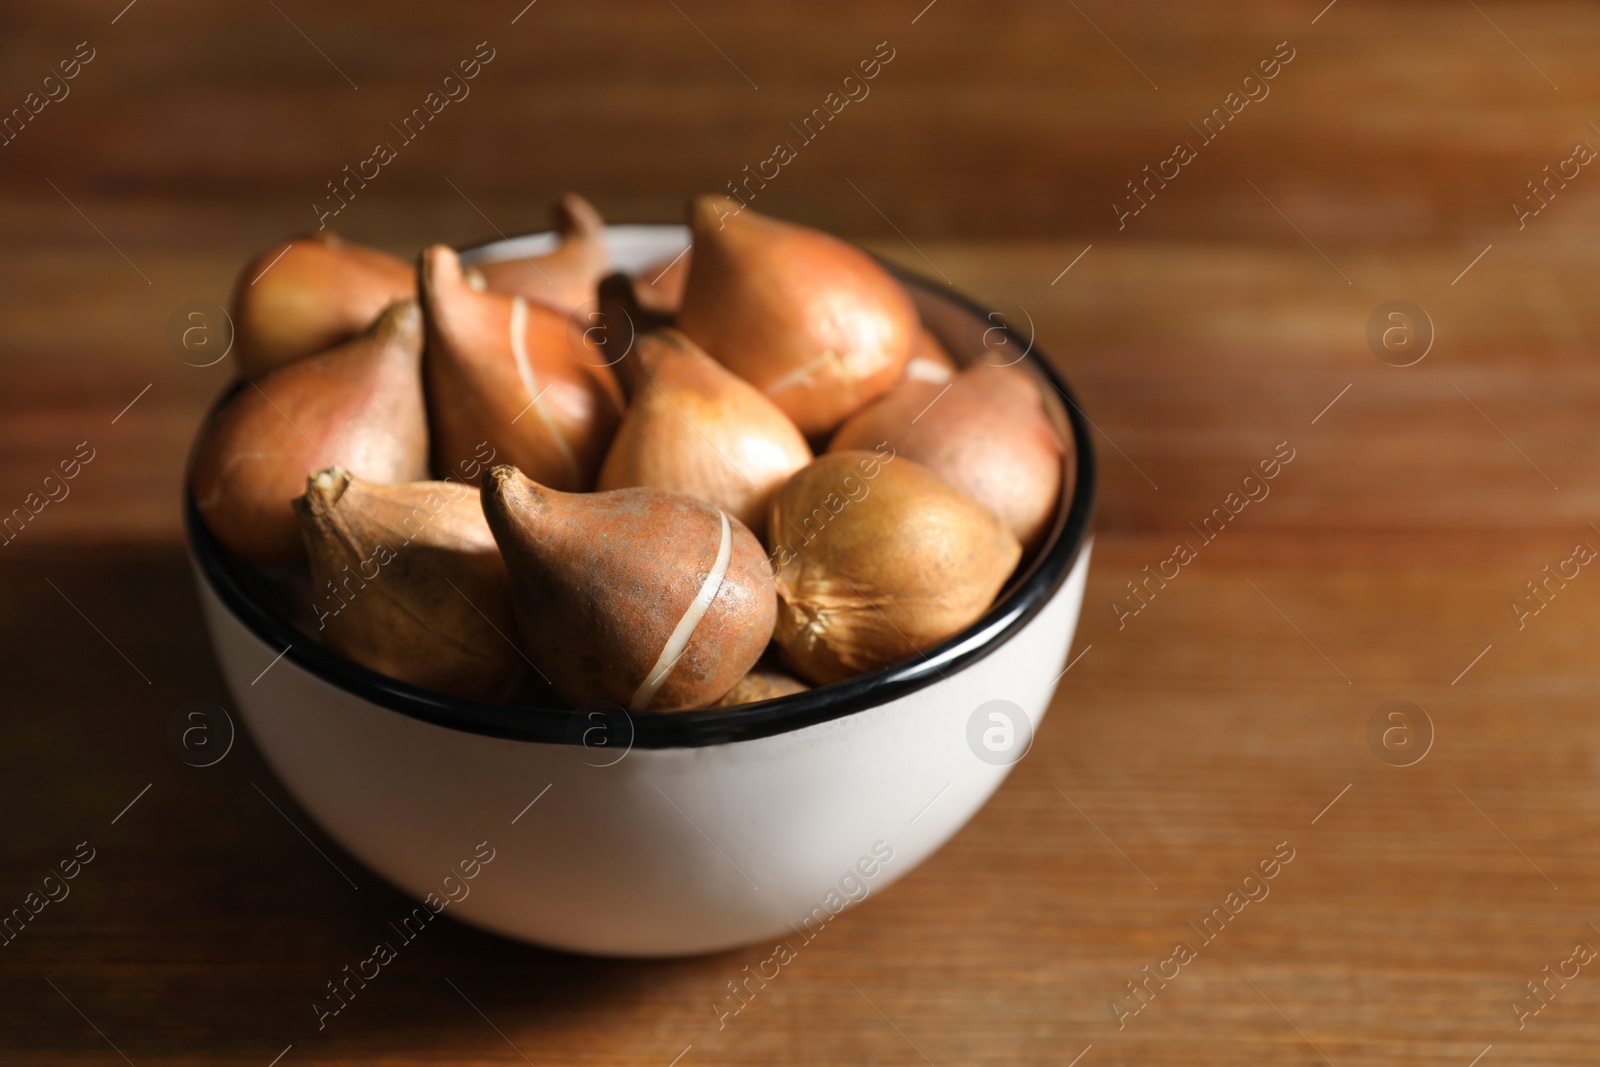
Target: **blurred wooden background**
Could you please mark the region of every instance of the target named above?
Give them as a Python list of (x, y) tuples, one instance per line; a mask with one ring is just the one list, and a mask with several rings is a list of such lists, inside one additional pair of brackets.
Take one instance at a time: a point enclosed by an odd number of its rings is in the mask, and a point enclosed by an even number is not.
[[(1592, 1063), (1600, 1029), (1600, 980), (1582, 971), (1520, 1030), (1511, 1004), (1583, 939), (1600, 946), (1598, 580), (1574, 578), (1521, 630), (1510, 601), (1583, 539), (1600, 547), (1596, 443), (1600, 177), (1582, 167), (1522, 229), (1512, 206), (1581, 142), (1600, 149), (1600, 10), (1586, 4), (1477, 2), (1023, 3), (735, 4), (714, 0), (429, 4), (98, 0), (0, 8), (0, 110), (19, 106), (85, 40), (95, 57), (0, 153), (0, 511), (16, 506), (83, 440), (97, 458), (0, 556), (0, 628), (9, 698), (0, 737), (0, 909), (13, 907), (82, 839), (100, 856), (0, 957), (0, 1060), (23, 1063), (254, 1063), (417, 1062), (670, 1063), (837, 1063), (1058, 1063), (1220, 1063)], [(687, 195), (739, 178), (885, 40), (895, 57), (752, 205), (834, 230), (1007, 310), (1070, 377), (1101, 434), (1100, 533), (1075, 665), (1033, 752), (979, 819), (929, 864), (841, 922), (723, 1032), (707, 1006), (760, 950), (654, 965), (589, 961), (536, 952), (451, 925), (320, 1035), (305, 1004), (401, 904), (366, 871), (353, 894), (259, 796), (257, 786), (321, 843), (248, 744), (206, 771), (182, 766), (165, 746), (165, 720), (186, 699), (229, 701), (209, 657), (179, 542), (179, 474), (190, 434), (230, 368), (185, 366), (166, 341), (168, 317), (187, 300), (225, 301), (239, 263), (284, 235), (316, 225), (312, 202), (484, 40), (496, 58), (333, 223), (344, 235), (400, 252), (541, 228), (552, 195), (577, 189), (615, 221), (675, 220)], [(1121, 1031), (1107, 1005), (1282, 839), (1300, 851), (1264, 901)], [(1108, 605), (1283, 440), (1297, 459), (1197, 562), (1123, 629)], [(1439, 736), (1417, 766), (1387, 767), (1367, 748), (1367, 718), (1390, 698), (1428, 708)], [(1365, 338), (1374, 309), (1397, 298), (1422, 306), (1437, 333), (1425, 360), (1404, 369), (1379, 361)], [(1199, 147), (1196, 125), (1285, 41), (1295, 56), (1214, 142)], [(1124, 229), (1111, 205), (1181, 140), (1199, 153)]]

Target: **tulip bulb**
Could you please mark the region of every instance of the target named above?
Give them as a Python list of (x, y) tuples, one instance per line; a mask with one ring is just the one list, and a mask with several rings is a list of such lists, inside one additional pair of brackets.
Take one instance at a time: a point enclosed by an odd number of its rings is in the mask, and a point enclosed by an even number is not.
[(885, 441), (901, 456), (921, 464), (996, 514), (1027, 549), (1039, 545), (1054, 520), (1063, 480), (1064, 444), (1046, 416), (1034, 378), (1020, 367), (995, 365), (979, 361), (944, 384), (908, 380), (848, 420), (831, 441), (829, 451), (861, 450)]
[(709, 503), (651, 487), (584, 494), (563, 494), (534, 482), (512, 467), (501, 465), (484, 473), (483, 507), (510, 574), (522, 648), (563, 700), (574, 706), (596, 701), (614, 703), (634, 712), (679, 710), (707, 706), (734, 687), (763, 653), (770, 638), (777, 608), (761, 544), (742, 524)]
[(692, 262), (693, 254), (691, 249), (686, 249), (672, 259), (656, 263), (633, 276), (640, 303), (650, 310), (670, 317), (676, 315), (681, 306)]
[(484, 517), (478, 487), (454, 482), (419, 482), (390, 486), (364, 481), (337, 467), (313, 473), (295, 505), (309, 559), (317, 626), (329, 646), (356, 663), (410, 684), (464, 698), (491, 701), (504, 698), (518, 686), (527, 665), (511, 639), (515, 634), (509, 582), (503, 560)]
[(488, 289), (511, 295), (516, 295), (566, 314), (592, 303), (599, 280), (609, 270), (609, 259), (604, 242), (605, 225), (601, 216), (587, 200), (569, 192), (558, 199), (551, 209), (556, 221), (558, 244), (554, 251), (538, 256), (520, 256), (476, 265)]
[(712, 706), (719, 707), (729, 707), (771, 700), (805, 691), (811, 688), (783, 671), (764, 669), (758, 666), (745, 675), (734, 687)]
[(882, 267), (856, 248), (816, 230), (771, 219), (719, 196), (700, 196), (691, 205), (694, 258), (678, 317), (678, 327), (712, 356), (767, 395), (810, 437), (824, 436), (865, 403), (885, 393), (899, 380), (909, 359), (918, 325), (917, 313), (905, 291)]
[(794, 424), (766, 396), (713, 360), (679, 332), (669, 329), (642, 336), (624, 362), (642, 368), (642, 383), (635, 391), (599, 474), (598, 490), (651, 486), (698, 497), (729, 513), (759, 536), (764, 533), (771, 496), (787, 478), (812, 460), (811, 450)]
[(231, 310), (238, 377), (248, 382), (290, 362), (327, 349), (365, 330), (392, 301), (416, 297), (416, 273), (412, 265), (392, 255), (344, 241), (328, 231), (283, 242), (265, 251), (247, 265), (236, 283)]
[(197, 508), (214, 536), (242, 559), (264, 566), (297, 564), (307, 557), (291, 502), (303, 492), (308, 473), (334, 464), (374, 483), (414, 482), (427, 476), (428, 436), (420, 373), (423, 333), (419, 306), (413, 299), (392, 303), (366, 332), (327, 351), (287, 365), (239, 388), (212, 416), (197, 438), (191, 461), (190, 484)]
[(429, 330), (424, 366), (435, 470), (442, 474), (470, 465), (486, 446), (497, 459), (517, 465), (543, 483), (567, 491), (589, 490), (620, 417), (621, 395), (614, 376), (569, 327), (564, 315), (518, 296), (475, 290), (466, 284), (456, 252), (440, 244), (423, 252), (422, 289)]
[(1018, 562), (1022, 550), (1015, 537), (988, 511), (912, 460), (883, 451), (843, 451), (822, 456), (792, 478), (774, 497), (769, 530), (779, 607), (774, 637), (790, 666), (805, 680), (820, 685), (844, 680), (912, 656), (961, 631), (983, 615)]

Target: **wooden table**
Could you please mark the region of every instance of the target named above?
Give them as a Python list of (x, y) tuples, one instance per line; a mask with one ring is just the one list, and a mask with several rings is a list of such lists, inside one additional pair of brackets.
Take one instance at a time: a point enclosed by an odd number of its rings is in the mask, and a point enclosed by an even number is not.
[[(116, 3), (4, 16), (7, 107), (87, 37), (97, 56), (0, 157), (1, 507), (10, 509), (85, 440), (96, 458), (0, 555), (5, 714), (0, 723), (0, 909), (19, 907), (85, 841), (95, 857), (0, 953), (0, 1062), (24, 1064), (938, 1064), (1592, 1064), (1600, 1052), (1600, 976), (1568, 960), (1600, 939), (1599, 579), (1590, 567), (1528, 593), (1581, 544), (1600, 548), (1596, 253), (1600, 181), (1583, 169), (1521, 230), (1511, 202), (1594, 130), (1600, 19), (1586, 6), (1261, 3), (1223, 9), (1034, 4), (747, 7), (699, 2), (589, 12), (552, 1), (459, 9), (417, 4), (209, 6)], [(692, 960), (644, 963), (575, 959), (443, 924), (319, 1033), (310, 1004), (405, 901), (319, 833), (243, 738), (221, 764), (195, 769), (174, 759), (164, 731), (183, 701), (230, 702), (208, 650), (178, 533), (179, 469), (198, 414), (229, 372), (182, 365), (163, 338), (168, 315), (186, 299), (223, 300), (238, 262), (311, 218), (321, 186), (485, 37), (499, 50), (473, 92), (338, 222), (349, 235), (400, 250), (538, 227), (549, 194), (578, 187), (614, 217), (668, 218), (688, 191), (721, 187), (886, 37), (898, 51), (873, 88), (763, 194), (769, 209), (860, 237), (885, 254), (1013, 311), (1075, 384), (1098, 431), (1104, 494), (1076, 660), (1031, 753), (980, 815), (931, 861), (836, 922), (722, 1028), (713, 1006), (768, 945)], [(1111, 202), (1284, 39), (1297, 50), (1271, 89), (1119, 231)], [(1365, 336), (1374, 310), (1396, 298), (1421, 305), (1437, 336), (1419, 364), (1380, 362)], [(1209, 543), (1193, 529), (1284, 441), (1295, 459)], [(1389, 700), (1422, 707), (1408, 757), (1369, 739), (1369, 722)], [(1185, 540), (1198, 557), (1132, 616), (1127, 586)], [(1209, 942), (1196, 928), (1232, 894), (1237, 912)], [(1266, 882), (1244, 880), (1275, 853), (1294, 856)]]

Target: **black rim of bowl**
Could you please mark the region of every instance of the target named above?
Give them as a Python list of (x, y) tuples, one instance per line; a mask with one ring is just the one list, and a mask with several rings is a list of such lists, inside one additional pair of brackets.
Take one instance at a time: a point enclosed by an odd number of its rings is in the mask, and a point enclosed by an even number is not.
[(569, 710), (503, 706), (452, 697), (406, 684), (361, 666), (313, 642), (263, 607), (240, 579), (241, 564), (217, 541), (200, 517), (191, 492), (184, 488), (187, 541), (205, 579), (223, 604), (246, 628), (272, 648), (285, 648), (284, 657), (326, 682), (371, 703), (437, 726), (505, 739), (591, 747), (599, 758), (604, 749), (701, 747), (777, 735), (846, 716), (909, 695), (977, 662), (1007, 642), (1041, 611), (1070, 574), (1086, 542), (1096, 488), (1094, 454), (1087, 421), (1073, 394), (1032, 343), (982, 305), (887, 262), (886, 267), (903, 283), (955, 304), (984, 321), (997, 322), (1010, 338), (1026, 347), (1026, 357), (1062, 398), (1073, 440), (1075, 461), (1068, 512), (1021, 579), (976, 623), (921, 655), (850, 680), (767, 701), (730, 708), (668, 713), (629, 713), (612, 704)]

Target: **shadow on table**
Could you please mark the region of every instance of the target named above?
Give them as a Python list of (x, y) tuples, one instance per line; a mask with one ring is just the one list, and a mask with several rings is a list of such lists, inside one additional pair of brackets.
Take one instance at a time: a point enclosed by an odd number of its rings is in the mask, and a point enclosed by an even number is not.
[[(416, 905), (329, 840), (283, 791), (242, 728), (227, 761), (205, 769), (182, 765), (166, 742), (166, 721), (185, 700), (230, 701), (209, 649), (185, 556), (176, 546), (41, 550), (0, 560), (0, 641), (8, 648), (10, 705), (22, 712), (0, 717), (0, 772), (9, 827), (0, 840), (0, 898), (6, 908), (42, 899), (46, 876), (79, 853), (93, 856), (7, 943), (0, 1006), (0, 1050), (85, 1054), (111, 1041), (134, 1058), (202, 1048), (264, 1065), (291, 1043), (296, 1057), (358, 1046), (364, 1051), (484, 1048), (511, 1056), (512, 1034), (555, 1035), (611, 1022), (647, 994), (659, 1005), (664, 987), (682, 986), (683, 1011), (660, 1026), (662, 1049), (684, 1032), (673, 1053), (705, 1027), (714, 990), (739, 967), (719, 957), (677, 961), (604, 960), (536, 949), (450, 921), (429, 923), (406, 941), (393, 925)], [(395, 956), (372, 975), (374, 945), (383, 940)]]

